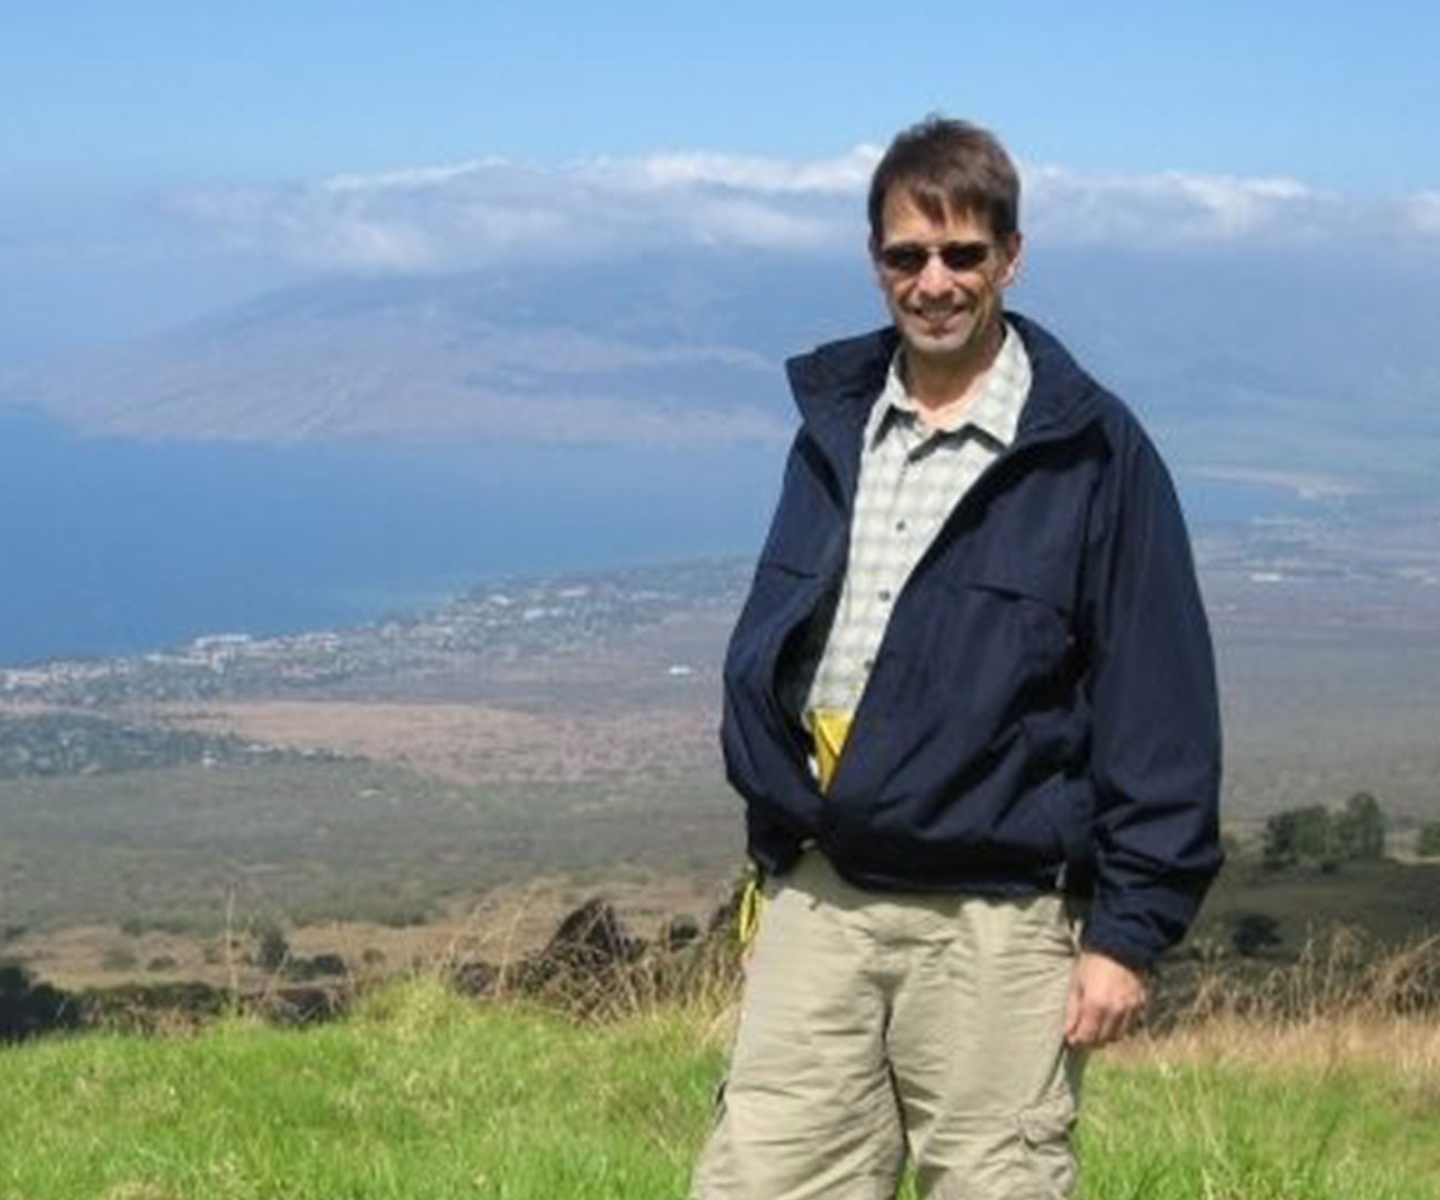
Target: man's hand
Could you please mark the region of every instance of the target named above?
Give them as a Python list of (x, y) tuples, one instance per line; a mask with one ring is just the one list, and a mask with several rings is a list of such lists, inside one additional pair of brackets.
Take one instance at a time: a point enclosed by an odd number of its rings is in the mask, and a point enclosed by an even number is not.
[(1146, 984), (1139, 974), (1115, 960), (1098, 952), (1082, 951), (1074, 967), (1067, 1004), (1065, 1037), (1071, 1047), (1084, 1048), (1099, 1046), (1114, 1040), (1124, 1032), (1144, 1008), (1148, 997)]

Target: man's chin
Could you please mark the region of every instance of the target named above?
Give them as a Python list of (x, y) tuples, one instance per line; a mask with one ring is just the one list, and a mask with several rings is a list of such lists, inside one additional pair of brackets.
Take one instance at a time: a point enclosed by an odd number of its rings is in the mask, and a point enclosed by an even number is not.
[(901, 329), (903, 339), (907, 346), (914, 354), (930, 358), (962, 358), (969, 352), (973, 339), (973, 329), (967, 329), (936, 334), (911, 328)]

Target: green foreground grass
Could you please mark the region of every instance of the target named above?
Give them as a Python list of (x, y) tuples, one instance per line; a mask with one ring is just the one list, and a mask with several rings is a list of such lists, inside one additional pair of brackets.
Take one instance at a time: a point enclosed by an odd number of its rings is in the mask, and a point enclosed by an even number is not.
[[(105, 1033), (50, 1040), (0, 1051), (0, 1192), (4, 1200), (358, 1200), (486, 1198), (497, 1200), (681, 1200), (723, 1063), (724, 1022), (693, 1009), (663, 1008), (619, 1022), (591, 1026), (511, 1004), (476, 1005), (424, 981), (374, 995), (345, 1023), (298, 1033), (232, 1020), (191, 1036), (149, 1039)], [(1429, 1200), (1440, 1197), (1440, 1082), (1433, 1078), (1434, 1029), (1391, 1029), (1392, 1048), (1355, 1053), (1334, 1039), (1300, 1038), (1300, 1049), (1267, 1054), (1221, 1032), (1213, 1050), (1190, 1038), (1102, 1055), (1090, 1067), (1081, 1137), (1085, 1197), (1100, 1200)], [(1423, 1046), (1422, 1057), (1405, 1066), (1401, 1046)]]

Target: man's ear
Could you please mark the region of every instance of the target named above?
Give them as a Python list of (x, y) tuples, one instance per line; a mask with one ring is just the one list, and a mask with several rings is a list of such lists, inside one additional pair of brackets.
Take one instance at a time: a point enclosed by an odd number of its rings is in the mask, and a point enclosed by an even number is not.
[(1018, 229), (1001, 240), (1001, 248), (1004, 255), (1005, 263), (997, 281), (999, 287), (1008, 287), (1017, 276), (1022, 256), (1023, 239)]
[(881, 243), (875, 235), (871, 234), (867, 239), (866, 245), (872, 271), (877, 282), (884, 286), (884, 275), (880, 258)]

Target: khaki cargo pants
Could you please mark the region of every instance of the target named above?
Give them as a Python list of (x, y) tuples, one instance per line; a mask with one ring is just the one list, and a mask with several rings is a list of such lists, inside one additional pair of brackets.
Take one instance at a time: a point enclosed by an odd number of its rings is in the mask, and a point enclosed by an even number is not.
[(728, 1078), (717, 1103), (716, 1124), (694, 1177), (693, 1200), (891, 1200), (908, 1149), (922, 1195), (933, 1200), (1059, 1200), (1071, 1194), (1076, 1169), (1070, 1142), (1081, 1062), (1063, 1043), (1064, 1012), (1076, 946), (1074, 924), (1057, 894), (1016, 900), (883, 894), (859, 890), (842, 881), (821, 854), (809, 850), (790, 874), (767, 884), (767, 902), (752, 953)]

